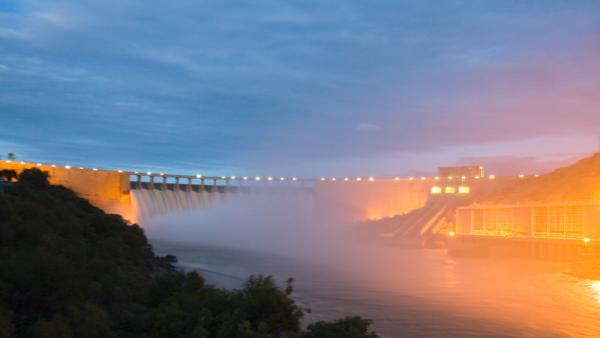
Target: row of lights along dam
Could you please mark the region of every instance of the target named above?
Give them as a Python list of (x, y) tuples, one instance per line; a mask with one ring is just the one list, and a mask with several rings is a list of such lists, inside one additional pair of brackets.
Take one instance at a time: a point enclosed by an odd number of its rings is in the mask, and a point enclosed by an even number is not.
[[(322, 182), (348, 182), (352, 181), (359, 182), (363, 181), (372, 182), (377, 180), (396, 181), (406, 180), (413, 181), (419, 180), (424, 181), (428, 180), (443, 181), (459, 181), (464, 182), (471, 179), (476, 180), (488, 179), (491, 180), (497, 179), (495, 175), (456, 176), (414, 177), (359, 177), (343, 177), (339, 178), (335, 177), (321, 177), (318, 179), (310, 178), (262, 176), (206, 176), (201, 174), (191, 175), (184, 175), (161, 173), (155, 173), (148, 171), (137, 171), (115, 170), (120, 173), (125, 173), (134, 176), (146, 176), (152, 178), (159, 177), (168, 178), (170, 177), (175, 178), (212, 180), (235, 181), (263, 181), (274, 182), (278, 181), (283, 182), (298, 182), (296, 181), (311, 182), (319, 181)], [(431, 193), (436, 194), (446, 193), (451, 194), (456, 192), (461, 193), (469, 193), (468, 187), (459, 186), (458, 188), (450, 187), (442, 188), (437, 186), (432, 188)], [(61, 165), (67, 169), (73, 169), (99, 171), (98, 168), (73, 167), (70, 165)], [(52, 167), (57, 167), (57, 164), (48, 164), (36, 163), (37, 167), (45, 165)], [(534, 177), (539, 177), (539, 174), (528, 176), (520, 173), (519, 178)], [(14, 162), (10, 160), (3, 161), (9, 163)], [(114, 171), (109, 169), (101, 169), (99, 170)], [(21, 160), (20, 164), (28, 164)]]

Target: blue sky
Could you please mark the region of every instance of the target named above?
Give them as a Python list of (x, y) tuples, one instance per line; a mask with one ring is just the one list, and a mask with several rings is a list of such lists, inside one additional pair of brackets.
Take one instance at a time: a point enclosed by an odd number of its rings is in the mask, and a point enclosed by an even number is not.
[(600, 119), (600, 1), (172, 1), (23, 1), (1, 0), (0, 11), (0, 153), (15, 152), (21, 159), (101, 167), (223, 174), (320, 176), (347, 175), (408, 175), (432, 172), (437, 165), (481, 163), (500, 173), (535, 172), (547, 170), (597, 150)]

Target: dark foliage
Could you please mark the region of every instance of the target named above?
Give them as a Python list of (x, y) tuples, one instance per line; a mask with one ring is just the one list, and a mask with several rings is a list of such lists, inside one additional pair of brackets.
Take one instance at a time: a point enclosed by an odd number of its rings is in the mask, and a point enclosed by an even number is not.
[(308, 326), (308, 332), (301, 335), (301, 338), (337, 338), (341, 337), (348, 338), (376, 338), (379, 336), (370, 330), (371, 321), (357, 317), (349, 317), (331, 322), (326, 322), (320, 321)]
[(292, 280), (288, 280), (287, 287), (282, 291), (271, 277), (251, 276), (240, 290), (221, 290), (208, 285), (198, 273), (183, 273), (172, 267), (177, 258), (170, 255), (162, 258), (155, 256), (141, 228), (136, 225), (127, 225), (120, 216), (106, 214), (64, 187), (48, 185), (47, 173), (32, 168), (21, 173), (17, 183), (0, 192), (0, 338), (21, 337), (43, 338), (118, 337), (245, 337), (249, 338), (290, 337), (377, 337), (368, 330), (370, 322), (359, 318), (346, 319), (328, 324), (320, 322), (310, 326), (307, 332), (301, 330), (300, 323), (303, 313), (290, 296), (293, 290)]
[(0, 170), (0, 181), (3, 181), (10, 182), (17, 178), (17, 174), (15, 170), (3, 169), (4, 170)]
[(48, 180), (48, 173), (44, 171), (39, 170), (35, 168), (31, 169), (25, 169), (18, 175), (18, 179), (20, 183), (27, 184), (32, 186), (36, 188), (44, 188), (49, 185)]

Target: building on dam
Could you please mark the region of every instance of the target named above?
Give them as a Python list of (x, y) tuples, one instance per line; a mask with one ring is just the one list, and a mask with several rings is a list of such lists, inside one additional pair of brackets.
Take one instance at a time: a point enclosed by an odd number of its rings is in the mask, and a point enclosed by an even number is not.
[(574, 202), (504, 205), (474, 205), (463, 207), (458, 207), (456, 211), (456, 233), (467, 235), (500, 236), (506, 236), (528, 238), (559, 239), (574, 239), (579, 240), (600, 238), (600, 201), (583, 201), (581, 202)]

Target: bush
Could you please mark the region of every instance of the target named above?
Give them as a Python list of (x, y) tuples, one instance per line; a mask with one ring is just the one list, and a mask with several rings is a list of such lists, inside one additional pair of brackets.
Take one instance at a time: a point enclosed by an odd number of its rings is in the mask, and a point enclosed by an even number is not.
[(20, 183), (28, 184), (37, 188), (44, 188), (49, 185), (48, 176), (49, 178), (48, 172), (40, 170), (36, 168), (24, 169), (18, 176), (18, 179)]
[(377, 334), (370, 330), (371, 321), (357, 317), (349, 317), (331, 322), (326, 322), (320, 321), (308, 326), (308, 332), (304, 333), (300, 338), (336, 338), (340, 337), (351, 338), (378, 338)]
[(12, 314), (11, 312), (3, 309), (3, 306), (0, 305), (0, 338), (13, 338), (14, 336), (14, 329), (12, 321), (13, 321)]

